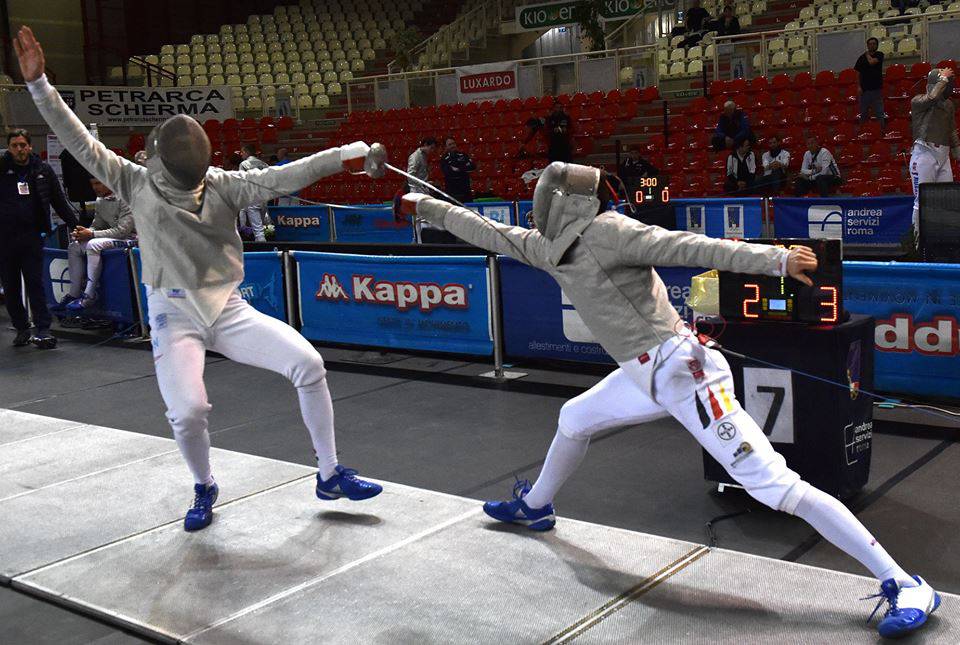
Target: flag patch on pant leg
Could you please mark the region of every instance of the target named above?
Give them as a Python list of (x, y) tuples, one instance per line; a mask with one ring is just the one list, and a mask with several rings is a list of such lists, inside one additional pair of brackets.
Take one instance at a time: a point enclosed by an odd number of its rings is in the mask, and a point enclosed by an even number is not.
[(700, 399), (699, 395), (696, 391), (694, 394), (697, 412), (701, 423), (704, 429), (708, 427), (710, 423), (710, 419), (707, 413), (705, 408)]

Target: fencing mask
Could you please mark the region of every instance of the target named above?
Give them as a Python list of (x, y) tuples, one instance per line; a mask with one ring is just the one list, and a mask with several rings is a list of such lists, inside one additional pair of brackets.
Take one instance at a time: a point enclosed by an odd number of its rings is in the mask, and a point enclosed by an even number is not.
[[(940, 80), (940, 69), (935, 69), (928, 72), (926, 93), (929, 95)], [(954, 79), (952, 76), (947, 82), (947, 86), (940, 98), (948, 98), (952, 95), (954, 87)]]
[(543, 171), (538, 180), (534, 191), (532, 215), (536, 228), (549, 239), (555, 239), (574, 219), (591, 218), (597, 214), (599, 203), (597, 196), (600, 172), (597, 168), (573, 164), (553, 162)]
[(174, 187), (185, 191), (192, 191), (200, 185), (209, 166), (211, 154), (211, 144), (205, 132), (196, 120), (186, 115), (178, 115), (170, 118), (152, 130), (147, 139), (146, 154), (147, 158), (146, 165), (150, 170), (161, 173), (166, 180)]

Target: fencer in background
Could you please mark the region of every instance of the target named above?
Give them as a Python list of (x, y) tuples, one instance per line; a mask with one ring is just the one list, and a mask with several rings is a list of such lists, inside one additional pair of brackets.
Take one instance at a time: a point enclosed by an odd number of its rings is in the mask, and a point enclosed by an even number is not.
[(805, 272), (817, 269), (817, 258), (808, 247), (787, 249), (718, 239), (646, 225), (604, 208), (616, 191), (597, 168), (552, 162), (535, 186), (532, 215), (536, 231), (490, 221), (467, 209), (420, 194), (404, 195), (401, 210), (442, 226), (461, 239), (492, 252), (508, 255), (551, 274), (599, 342), (621, 367), (585, 393), (567, 402), (562, 408), (556, 434), (536, 483), (518, 482), (511, 501), (485, 503), (484, 512), (499, 521), (522, 524), (534, 530), (548, 530), (555, 525), (553, 498), (584, 457), (591, 437), (602, 431), (674, 416), (750, 495), (769, 507), (802, 517), (828, 540), (865, 565), (881, 582), (881, 594), (891, 605), (879, 626), (881, 635), (898, 635), (920, 627), (939, 603), (939, 596), (921, 578), (908, 575), (843, 504), (801, 479), (774, 450), (765, 434), (735, 399), (733, 375), (724, 356), (686, 326), (670, 302), (654, 266), (708, 267), (741, 273), (787, 276), (812, 285)]
[(919, 223), (919, 186), (924, 183), (941, 182), (953, 182), (953, 176), (950, 160), (951, 153), (955, 159), (960, 159), (960, 143), (954, 118), (955, 107), (951, 98), (954, 85), (954, 71), (950, 68), (929, 71), (925, 93), (912, 97), (911, 108), (912, 134), (914, 141), (909, 167), (914, 195), (913, 222), (915, 229)]
[(90, 310), (98, 299), (99, 285), (102, 269), (102, 252), (109, 249), (128, 248), (136, 244), (134, 219), (129, 207), (96, 178), (91, 176), (89, 181), (97, 197), (94, 209), (94, 220), (89, 228), (78, 226), (71, 234), (72, 240), (68, 247), (68, 263), (70, 278), (70, 290), (60, 303), (70, 313), (79, 314)]
[(232, 172), (209, 167), (211, 145), (198, 121), (184, 115), (172, 116), (148, 135), (146, 167), (139, 166), (113, 153), (92, 137), (44, 76), (44, 55), (30, 28), (24, 26), (17, 35), (16, 48), (21, 70), (40, 113), (62, 143), (84, 167), (129, 204), (134, 215), (142, 256), (142, 280), (148, 287), (148, 304), (157, 379), (177, 444), (194, 478), (194, 501), (183, 522), (187, 530), (199, 530), (212, 522), (212, 507), (218, 495), (209, 460), (208, 402), (202, 376), (207, 348), (233, 360), (283, 374), (297, 389), (303, 420), (309, 431), (318, 463), (316, 495), (322, 499), (365, 499), (381, 493), (381, 486), (355, 477), (357, 472), (338, 465), (334, 436), (334, 417), (323, 360), (311, 344), (287, 324), (260, 313), (243, 300), (237, 288), (243, 278), (243, 249), (235, 223), (238, 210), (303, 188), (321, 178), (346, 170), (382, 177), (387, 157), (382, 146), (359, 142), (317, 153), (281, 167)]
[[(240, 225), (244, 227), (248, 226), (252, 229), (255, 242), (265, 242), (265, 209), (263, 203), (249, 205), (240, 211), (239, 215)], [(251, 144), (245, 144), (241, 150), (242, 161), (239, 165), (239, 170), (246, 171), (268, 168), (267, 164), (256, 156), (256, 147)]]

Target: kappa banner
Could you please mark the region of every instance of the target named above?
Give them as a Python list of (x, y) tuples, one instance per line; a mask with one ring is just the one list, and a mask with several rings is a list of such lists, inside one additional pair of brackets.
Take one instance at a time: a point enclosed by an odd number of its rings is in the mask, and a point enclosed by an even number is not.
[(296, 251), (292, 253), (297, 266), (302, 334), (311, 340), (390, 348), (427, 350), (463, 354), (490, 355), (493, 350), (487, 263), (484, 256), (394, 257)]
[(517, 80), (518, 66), (516, 62), (506, 62), (462, 67), (456, 68), (457, 94), (457, 99), (460, 103), (519, 98), (519, 93)]
[(223, 120), (234, 116), (229, 87), (223, 86), (193, 87), (153, 87), (135, 88), (116, 86), (108, 87), (86, 86), (62, 86), (57, 88), (64, 101), (76, 114), (82, 122), (108, 126), (131, 125), (153, 125), (161, 123), (168, 118), (180, 114), (185, 114), (201, 121), (208, 119)]

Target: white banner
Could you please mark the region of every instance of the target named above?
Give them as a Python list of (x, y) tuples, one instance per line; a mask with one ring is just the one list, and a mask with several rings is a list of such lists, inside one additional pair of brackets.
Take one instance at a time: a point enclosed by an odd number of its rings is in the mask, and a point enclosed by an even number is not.
[(518, 64), (514, 62), (509, 62), (460, 67), (456, 69), (457, 91), (457, 99), (460, 103), (519, 98), (518, 81)]
[(100, 126), (157, 125), (170, 117), (180, 114), (191, 116), (202, 122), (208, 119), (223, 120), (234, 116), (229, 87), (223, 86), (195, 87), (148, 87), (136, 88), (120, 86), (99, 87), (93, 86), (61, 86), (57, 88), (66, 103), (85, 124), (96, 123)]

